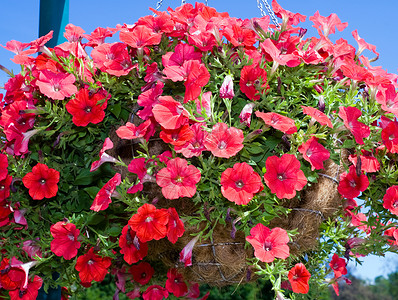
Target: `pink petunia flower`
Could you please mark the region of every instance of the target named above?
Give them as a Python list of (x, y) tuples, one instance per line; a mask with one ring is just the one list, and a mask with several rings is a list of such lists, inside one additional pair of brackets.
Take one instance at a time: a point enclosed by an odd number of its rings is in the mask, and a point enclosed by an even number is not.
[(61, 221), (56, 223), (51, 226), (50, 230), (51, 234), (54, 238), (51, 243), (51, 250), (54, 254), (58, 256), (62, 256), (64, 259), (69, 260), (73, 258), (77, 255), (78, 250), (80, 247), (80, 243), (78, 239), (80, 232), (81, 231), (75, 227), (77, 226), (71, 223), (66, 223)]
[(287, 244), (289, 242), (289, 238), (287, 233), (284, 229), (277, 227), (270, 230), (269, 228), (260, 223), (253, 227), (250, 231), (250, 236), (247, 236), (246, 239), (254, 248), (254, 254), (259, 260), (263, 262), (270, 263), (276, 258), (286, 259), (289, 255), (289, 248)]
[(112, 194), (115, 190), (117, 185), (118, 186), (121, 182), (121, 174), (117, 173), (100, 189), (100, 190), (96, 196), (90, 208), (90, 209), (95, 211), (98, 212), (98, 211), (107, 209), (109, 205), (112, 202), (111, 199)]
[(244, 136), (243, 135), (243, 131), (234, 127), (228, 128), (228, 125), (224, 123), (218, 123), (213, 126), (212, 132), (205, 138), (204, 144), (207, 150), (211, 151), (214, 156), (218, 157), (229, 158), (236, 155), (243, 147)]
[(200, 171), (192, 165), (188, 165), (188, 162), (184, 159), (178, 158), (169, 160), (167, 163), (167, 167), (162, 169), (157, 173), (156, 177), (156, 181), (159, 186), (162, 187), (162, 193), (166, 199), (177, 199), (181, 197), (192, 197), (196, 192), (196, 184), (200, 181), (201, 175)]
[(287, 134), (292, 134), (296, 132), (297, 132), (297, 128), (295, 124), (294, 120), (276, 113), (271, 112), (267, 113), (263, 113), (256, 110), (255, 115), (260, 118), (268, 125)]
[(48, 70), (44, 70), (39, 73), (39, 77), (36, 82), (36, 83), (39, 88), (41, 93), (52, 99), (57, 100), (62, 100), (73, 95), (78, 91), (76, 86), (74, 84), (75, 80), (75, 76), (73, 74), (59, 73), (55, 73)]
[(311, 137), (309, 140), (298, 147), (298, 151), (303, 155), (303, 158), (311, 164), (311, 170), (319, 169), (323, 169), (324, 168), (323, 163), (324, 161), (329, 159), (330, 155), (329, 151), (322, 145), (318, 143), (318, 139), (315, 137)]

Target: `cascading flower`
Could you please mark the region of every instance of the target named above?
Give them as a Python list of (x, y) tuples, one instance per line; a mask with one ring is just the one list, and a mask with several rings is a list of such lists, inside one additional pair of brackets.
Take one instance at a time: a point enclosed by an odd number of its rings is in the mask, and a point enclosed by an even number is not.
[(155, 272), (154, 268), (147, 262), (141, 262), (137, 265), (134, 265), (129, 268), (129, 273), (131, 273), (133, 277), (134, 281), (142, 285), (146, 285), (151, 279)]
[(77, 87), (74, 85), (75, 81), (75, 77), (73, 74), (59, 73), (55, 73), (48, 70), (44, 70), (39, 73), (39, 76), (36, 83), (42, 93), (48, 97), (57, 100), (62, 100), (73, 95), (77, 93)]
[(355, 166), (349, 166), (349, 171), (347, 174), (346, 172), (340, 175), (340, 180), (338, 188), (338, 192), (345, 198), (351, 199), (355, 198), (359, 196), (361, 192), (365, 191), (369, 185), (369, 181), (366, 175), (362, 174), (358, 177)]
[(260, 118), (268, 125), (287, 134), (292, 134), (296, 132), (297, 132), (297, 128), (295, 125), (295, 121), (285, 116), (272, 112), (268, 113), (264, 113), (257, 111), (256, 110), (255, 115)]
[(244, 162), (242, 163), (236, 163), (233, 168), (229, 168), (224, 171), (221, 176), (221, 191), (224, 197), (230, 201), (235, 203), (239, 205), (247, 205), (254, 195), (263, 189), (260, 175), (257, 174), (251, 166)]
[(347, 274), (346, 264), (347, 264), (344, 258), (339, 258), (339, 256), (335, 253), (332, 258), (331, 262), (329, 264), (330, 267), (333, 271), (336, 279), (342, 276), (343, 275)]
[(243, 147), (243, 143), (244, 137), (242, 130), (232, 127), (228, 128), (228, 125), (224, 123), (218, 123), (213, 126), (211, 133), (205, 138), (204, 144), (207, 150), (211, 151), (214, 156), (219, 157), (225, 158), (229, 158), (236, 155)]
[(393, 185), (395, 186), (392, 186), (387, 189), (385, 194), (383, 198), (383, 206), (384, 208), (389, 210), (392, 213), (396, 215), (398, 215), (398, 187), (397, 185)]
[(171, 268), (167, 273), (167, 277), (166, 284), (165, 286), (168, 292), (174, 294), (175, 297), (181, 297), (187, 293), (188, 292), (188, 288), (184, 280), (183, 276), (175, 268)]
[(185, 159), (177, 158), (171, 159), (167, 162), (167, 167), (162, 169), (157, 173), (156, 177), (156, 181), (159, 186), (162, 187), (162, 193), (166, 199), (177, 199), (181, 197), (192, 197), (196, 192), (196, 184), (200, 181), (201, 175), (200, 171), (192, 165), (188, 165), (188, 163)]
[(298, 293), (307, 294), (309, 290), (309, 285), (308, 283), (311, 276), (311, 275), (306, 268), (304, 264), (300, 263), (298, 263), (289, 271), (288, 276), (289, 281), (292, 287), (293, 292)]
[(95, 253), (94, 252), (94, 247), (91, 247), (87, 253), (83, 255), (78, 257), (76, 263), (75, 268), (79, 273), (79, 277), (82, 283), (90, 283), (94, 280), (98, 282), (102, 282), (105, 277), (111, 264), (111, 257), (103, 257)]
[(97, 194), (90, 208), (90, 209), (98, 212), (98, 211), (107, 209), (109, 205), (112, 201), (111, 200), (112, 195), (116, 189), (117, 186), (120, 185), (121, 181), (121, 174), (117, 173), (100, 189), (100, 190)]
[(311, 164), (311, 170), (320, 169), (324, 169), (323, 162), (329, 159), (330, 155), (329, 151), (325, 148), (322, 144), (318, 143), (318, 139), (315, 137), (311, 137), (309, 140), (298, 147), (298, 151), (303, 155), (303, 158)]
[(168, 210), (169, 216), (169, 220), (167, 224), (167, 236), (169, 241), (174, 244), (177, 242), (178, 238), (182, 236), (185, 233), (184, 224), (180, 218), (175, 208), (173, 207), (169, 207)]
[(143, 299), (146, 300), (162, 300), (163, 298), (167, 298), (169, 295), (168, 291), (164, 288), (158, 285), (150, 285), (142, 295)]
[(167, 234), (167, 226), (169, 219), (169, 214), (167, 210), (163, 209), (158, 209), (152, 204), (144, 203), (139, 209), (138, 207), (137, 213), (132, 216), (128, 222), (128, 225), (130, 225), (131, 229), (135, 231), (140, 241), (144, 243), (153, 240), (158, 240), (164, 238)]
[(246, 240), (253, 246), (254, 250), (254, 254), (259, 260), (263, 262), (270, 263), (276, 258), (286, 259), (290, 255), (288, 246), (289, 238), (286, 231), (283, 229), (278, 227), (271, 229), (260, 223), (253, 227), (250, 231), (250, 235), (246, 237)]
[(120, 253), (124, 255), (123, 258), (128, 264), (132, 264), (137, 262), (141, 260), (146, 257), (148, 252), (148, 248), (147, 243), (141, 241), (136, 234), (131, 228), (127, 225), (123, 227), (121, 235), (119, 238)]
[(45, 198), (51, 198), (57, 195), (58, 189), (58, 185), (60, 174), (57, 170), (50, 168), (46, 165), (39, 162), (37, 165), (33, 167), (31, 172), (27, 173), (22, 180), (25, 187), (29, 189), (29, 195), (35, 200), (41, 200)]
[(62, 256), (64, 259), (69, 260), (76, 256), (79, 248), (80, 248), (80, 243), (78, 239), (80, 232), (73, 223), (67, 223), (62, 221), (56, 223), (51, 226), (50, 230), (51, 234), (54, 238), (51, 243), (51, 250), (54, 254), (58, 256)]
[(276, 196), (280, 199), (286, 198), (289, 199), (293, 198), (296, 194), (296, 191), (300, 191), (307, 184), (307, 180), (304, 174), (300, 169), (300, 163), (294, 155), (288, 154), (284, 154), (279, 158), (276, 156), (271, 156), (267, 158), (266, 163), (266, 172), (264, 175), (264, 181), (271, 190), (272, 193), (276, 193)]

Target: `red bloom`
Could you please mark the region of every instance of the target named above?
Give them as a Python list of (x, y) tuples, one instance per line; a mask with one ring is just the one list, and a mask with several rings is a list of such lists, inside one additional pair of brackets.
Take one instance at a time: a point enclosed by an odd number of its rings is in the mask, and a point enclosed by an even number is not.
[(129, 228), (129, 224), (123, 227), (121, 235), (119, 239), (119, 247), (121, 248), (120, 253), (124, 255), (124, 260), (129, 264), (135, 263), (143, 259), (147, 255), (148, 249), (147, 243), (145, 243), (139, 240), (136, 234), (136, 232)]
[(90, 208), (90, 209), (98, 212), (98, 211), (107, 209), (109, 205), (112, 202), (111, 199), (112, 194), (115, 190), (117, 185), (118, 186), (121, 182), (121, 175), (118, 173), (116, 173), (100, 190), (97, 194)]
[(177, 129), (170, 130), (164, 129), (160, 132), (159, 137), (166, 143), (168, 143), (175, 146), (180, 146), (180, 147), (184, 145), (194, 137), (194, 132), (189, 128), (191, 127), (187, 124)]
[(161, 239), (165, 237), (167, 233), (167, 224), (169, 220), (169, 214), (167, 210), (163, 209), (158, 209), (152, 204), (144, 203), (139, 209), (138, 207), (137, 213), (132, 216), (128, 222), (131, 227), (136, 233), (138, 237), (141, 242), (145, 242), (150, 241), (154, 239), (157, 240)]
[[(377, 172), (380, 168), (380, 164), (378, 160), (373, 156), (373, 153), (365, 150), (361, 149), (361, 153), (364, 155), (360, 155), (361, 165), (361, 171), (366, 172)], [(357, 164), (357, 155), (354, 154), (349, 156), (349, 160), (355, 167)]]
[(76, 229), (76, 225), (69, 223), (62, 222), (58, 222), (52, 225), (50, 229), (51, 234), (54, 238), (51, 244), (51, 250), (55, 255), (60, 256), (67, 260), (71, 259), (77, 255), (78, 250), (80, 247), (80, 242), (78, 241), (78, 237), (80, 233), (80, 229)]
[(398, 153), (398, 122), (394, 121), (391, 121), (382, 129), (381, 136), (383, 142), (387, 149), (392, 153)]
[(224, 197), (228, 199), (229, 201), (234, 202), (239, 205), (247, 205), (256, 193), (263, 189), (260, 175), (255, 172), (251, 166), (244, 162), (242, 163), (235, 163), (234, 168), (229, 168), (224, 171), (221, 176), (221, 191)]
[(149, 263), (146, 262), (142, 262), (137, 265), (133, 265), (129, 270), (129, 271), (132, 275), (134, 280), (135, 281), (142, 285), (146, 285), (149, 282), (153, 275), (155, 271)]
[(143, 299), (146, 300), (160, 300), (164, 298), (167, 298), (169, 294), (167, 290), (164, 288), (158, 285), (151, 285), (153, 286), (149, 286), (146, 291), (142, 294)]
[(190, 129), (193, 133), (193, 137), (187, 142), (184, 145), (180, 146), (175, 146), (174, 149), (177, 153), (182, 153), (186, 158), (190, 158), (194, 156), (200, 156), (202, 152), (206, 150), (205, 146), (204, 145), (204, 141), (207, 136), (207, 132), (203, 129), (203, 124), (201, 123), (194, 123), (190, 128)]
[(184, 159), (178, 158), (170, 159), (167, 163), (167, 167), (162, 169), (157, 173), (156, 177), (156, 181), (159, 186), (162, 187), (162, 193), (166, 199), (177, 199), (180, 197), (192, 197), (196, 192), (196, 184), (200, 181), (201, 177), (201, 173), (197, 168), (192, 165), (188, 165), (188, 162)]
[(315, 16), (310, 16), (309, 19), (314, 23), (313, 27), (317, 29), (319, 34), (322, 35), (323, 30), (323, 34), (326, 38), (329, 34), (334, 34), (336, 28), (340, 31), (344, 30), (348, 25), (348, 23), (347, 22), (343, 23), (341, 21), (335, 13), (333, 13), (327, 17), (321, 16), (318, 11), (313, 15)]
[(188, 288), (185, 282), (184, 281), (183, 276), (174, 268), (170, 268), (167, 273), (166, 288), (168, 292), (173, 293), (175, 297), (181, 297), (187, 293), (188, 292)]
[[(8, 174), (8, 160), (7, 155), (3, 154), (0, 154), (0, 181), (1, 181), (7, 178)], [(0, 199), (1, 201), (1, 197)]]
[(184, 96), (184, 103), (198, 98), (201, 93), (201, 88), (207, 84), (210, 78), (210, 74), (207, 69), (205, 65), (196, 60), (190, 60), (183, 63), (183, 67), (187, 75), (187, 78), (184, 84), (186, 89)]
[(185, 233), (184, 224), (179, 217), (179, 216), (175, 208), (169, 206), (168, 210), (169, 216), (169, 220), (167, 224), (167, 236), (170, 242), (174, 244), (177, 242), (178, 238), (182, 236)]
[(383, 207), (386, 209), (390, 210), (390, 212), (396, 215), (398, 215), (398, 186), (396, 185), (395, 185), (388, 188), (383, 198)]
[(159, 96), (159, 103), (154, 105), (152, 111), (154, 116), (156, 120), (163, 128), (168, 129), (177, 129), (184, 125), (188, 122), (188, 113), (182, 105), (182, 104), (175, 100), (170, 96)]
[(252, 101), (251, 103), (246, 104), (242, 110), (239, 116), (240, 120), (240, 122), (246, 125), (250, 128), (251, 121), (251, 117), (253, 109), (255, 105)]
[(129, 122), (127, 122), (125, 126), (121, 126), (116, 130), (116, 134), (122, 139), (127, 139), (129, 140), (139, 138), (143, 138), (145, 135), (149, 126), (150, 126), (152, 121), (148, 120), (137, 126)]
[(220, 98), (222, 98), (233, 99), (235, 95), (234, 93), (233, 84), (233, 79), (231, 75), (226, 75), (222, 84), (220, 88)]
[(329, 264), (330, 267), (333, 271), (336, 279), (342, 276), (343, 275), (347, 274), (346, 263), (345, 259), (343, 258), (339, 258), (339, 256), (335, 253), (332, 258), (331, 262)]
[(33, 279), (28, 281), (28, 284), (26, 289), (22, 289), (18, 288), (13, 290), (9, 292), (10, 298), (12, 300), (33, 300), (37, 299), (39, 289), (41, 288), (43, 281), (39, 276), (35, 275)]
[(344, 197), (350, 199), (355, 198), (359, 196), (361, 192), (365, 191), (369, 185), (369, 181), (366, 175), (362, 174), (359, 176), (357, 176), (356, 168), (353, 165), (349, 167), (349, 173), (344, 173), (340, 175), (340, 180), (338, 188), (338, 192)]
[(318, 143), (318, 139), (315, 137), (311, 137), (307, 142), (299, 146), (298, 150), (303, 156), (303, 158), (311, 164), (311, 170), (318, 169), (323, 169), (323, 162), (328, 159), (329, 159), (330, 155), (329, 151), (322, 145)]
[(276, 194), (279, 199), (285, 198), (290, 199), (296, 195), (296, 191), (300, 190), (307, 184), (307, 180), (304, 174), (300, 169), (300, 163), (294, 155), (288, 154), (284, 154), (279, 158), (276, 156), (271, 156), (267, 158), (266, 163), (266, 172), (264, 175), (264, 180), (267, 185), (271, 190), (271, 192)]
[(294, 120), (276, 113), (271, 112), (267, 113), (263, 113), (256, 110), (255, 115), (260, 118), (268, 125), (287, 134), (292, 134), (296, 132), (297, 132), (297, 128), (295, 124)]
[(308, 283), (311, 276), (311, 275), (306, 268), (304, 264), (300, 263), (298, 263), (289, 271), (288, 276), (289, 281), (291, 284), (293, 292), (298, 293), (306, 294), (309, 290), (309, 285)]
[(97, 124), (103, 120), (105, 116), (105, 110), (107, 106), (107, 102), (111, 96), (104, 90), (100, 90), (93, 94), (86, 88), (83, 88), (78, 91), (74, 99), (71, 99), (65, 106), (68, 112), (73, 116), (72, 121), (77, 126), (86, 126), (90, 123)]
[(0, 285), (1, 285), (3, 289), (10, 290), (14, 290), (24, 285), (25, 277), (25, 272), (21, 268), (13, 266), (17, 263), (21, 265), (23, 263), (19, 261), (14, 258), (11, 259), (11, 263), (8, 258), (3, 258), (0, 264)]
[(50, 198), (54, 197), (57, 193), (58, 187), (57, 183), (59, 182), (60, 175), (58, 171), (54, 169), (49, 168), (44, 164), (39, 163), (32, 168), (32, 172), (30, 172), (23, 177), (23, 183), (25, 187), (29, 189), (29, 195), (35, 200), (41, 200), (44, 198)]
[(355, 140), (358, 144), (364, 144), (363, 138), (367, 138), (370, 134), (370, 130), (369, 126), (368, 126), (363, 123), (358, 121), (358, 119), (362, 114), (360, 110), (358, 108), (354, 107), (340, 107), (339, 110), (339, 117), (343, 120), (345, 125), (350, 131), (354, 136)]
[(255, 251), (254, 254), (259, 260), (263, 262), (270, 263), (276, 258), (286, 259), (289, 255), (289, 248), (287, 244), (289, 242), (289, 238), (285, 230), (281, 228), (277, 227), (271, 230), (267, 227), (260, 223), (253, 227), (250, 231), (250, 236), (247, 236), (246, 239), (254, 248)]
[(100, 282), (102, 281), (107, 273), (109, 268), (111, 264), (111, 257), (102, 257), (94, 253), (94, 247), (92, 247), (87, 253), (83, 255), (78, 257), (76, 263), (75, 268), (79, 273), (79, 277), (82, 283), (89, 283), (93, 280)]
[(44, 70), (39, 73), (39, 77), (36, 82), (36, 83), (39, 88), (41, 93), (50, 98), (57, 100), (62, 100), (66, 98), (71, 96), (77, 92), (77, 88), (74, 84), (75, 80), (75, 76), (73, 74), (57, 73), (48, 70)]
[(212, 132), (206, 137), (204, 142), (205, 148), (211, 151), (214, 156), (218, 157), (229, 158), (236, 155), (243, 147), (244, 136), (242, 130), (232, 127), (228, 128), (228, 125), (224, 123), (218, 123), (213, 126)]
[(256, 65), (249, 65), (243, 67), (241, 71), (241, 75), (239, 84), (242, 92), (251, 100), (255, 101), (260, 99), (261, 95), (265, 89), (267, 85), (267, 74), (265, 70), (260, 68)]
[(150, 29), (143, 25), (139, 25), (134, 27), (132, 31), (122, 30), (119, 35), (121, 41), (134, 48), (142, 48), (147, 46), (159, 44), (161, 39), (162, 35), (158, 33), (155, 33)]
[(0, 203), (3, 199), (4, 200), (9, 197), (10, 193), (10, 186), (12, 182), (12, 177), (9, 175), (7, 175), (6, 178), (0, 181)]
[(315, 119), (317, 121), (322, 125), (325, 125), (331, 128), (333, 128), (333, 126), (330, 120), (327, 116), (326, 114), (315, 108), (311, 107), (301, 106), (303, 109), (303, 113), (308, 115)]

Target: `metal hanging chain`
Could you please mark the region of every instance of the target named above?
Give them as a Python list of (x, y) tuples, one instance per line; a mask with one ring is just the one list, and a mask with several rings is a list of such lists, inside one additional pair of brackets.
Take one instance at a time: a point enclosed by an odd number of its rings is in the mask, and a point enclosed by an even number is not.
[[(156, 5), (156, 10), (160, 10), (159, 9), (162, 5), (163, 4), (163, 0), (159, 0)], [(187, 1), (183, 0), (181, 1), (181, 5), (186, 4), (186, 2)], [(208, 0), (205, 0), (205, 5), (208, 6)]]
[(280, 27), (279, 23), (274, 12), (273, 11), (271, 7), (268, 3), (267, 0), (257, 0), (257, 5), (260, 10), (262, 16), (268, 15), (267, 14), (263, 8), (263, 3), (272, 21), (276, 27), (277, 28), (279, 29)]

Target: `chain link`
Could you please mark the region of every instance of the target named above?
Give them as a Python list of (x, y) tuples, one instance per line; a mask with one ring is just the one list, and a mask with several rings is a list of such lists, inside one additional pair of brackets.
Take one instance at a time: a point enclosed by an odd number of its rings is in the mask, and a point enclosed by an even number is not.
[(156, 5), (156, 10), (157, 10), (162, 6), (163, 0), (159, 0)]
[(262, 16), (268, 15), (267, 14), (263, 8), (263, 3), (272, 21), (276, 27), (276, 28), (280, 29), (280, 26), (275, 14), (272, 9), (270, 5), (268, 4), (267, 0), (257, 0), (257, 5), (260, 10)]
[(181, 5), (186, 4), (186, 1), (185, 0), (181, 0)]

